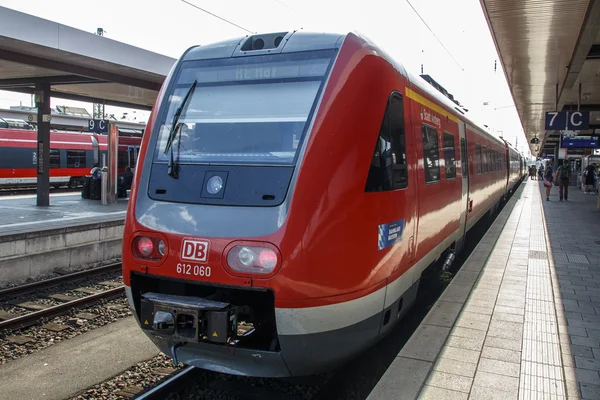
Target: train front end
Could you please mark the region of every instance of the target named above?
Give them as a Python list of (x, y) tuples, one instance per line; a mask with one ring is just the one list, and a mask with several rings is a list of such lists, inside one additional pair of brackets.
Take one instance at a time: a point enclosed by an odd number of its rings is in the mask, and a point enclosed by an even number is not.
[(289, 33), (258, 36), (189, 49), (173, 68), (160, 93), (144, 138), (127, 217), (123, 245), (123, 269), (128, 298), (142, 329), (163, 352), (184, 363), (211, 370), (240, 375), (280, 377), (301, 374), (311, 366), (295, 364), (293, 353), (303, 353), (297, 346), (288, 346), (288, 360), (282, 352), (282, 341), (278, 331), (275, 301), (283, 285), (276, 277), (294, 257), (293, 245), (283, 243), (297, 168), (329, 72), (334, 62), (342, 36), (317, 35), (316, 47), (307, 49)]

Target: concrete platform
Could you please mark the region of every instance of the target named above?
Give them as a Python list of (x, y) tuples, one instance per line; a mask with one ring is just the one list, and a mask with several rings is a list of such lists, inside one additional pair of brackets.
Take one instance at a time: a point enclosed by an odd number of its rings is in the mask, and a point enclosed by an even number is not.
[(83, 334), (22, 358), (0, 366), (0, 399), (40, 400), (62, 400), (73, 396), (85, 389), (112, 377), (138, 363), (156, 356), (159, 352), (149, 339), (141, 332), (133, 316)]
[(52, 194), (50, 207), (37, 207), (35, 195), (4, 197), (0, 198), (0, 286), (9, 283), (19, 283), (28, 279), (45, 275), (56, 269), (79, 267), (120, 258), (122, 233), (128, 199), (121, 199), (115, 204), (103, 207), (99, 201), (81, 199), (81, 194)]
[(553, 188), (550, 202), (542, 201), (540, 182), (528, 181), (522, 184), (472, 254), (404, 347), (369, 396), (368, 400), (406, 399), (600, 399), (600, 244), (600, 214), (596, 210), (596, 198), (572, 188), (568, 202), (558, 202), (557, 187)]
[(84, 200), (79, 193), (74, 194), (50, 194), (50, 207), (36, 207), (36, 195), (12, 196), (0, 197), (0, 236), (10, 235), (89, 224), (94, 223), (124, 220), (128, 199), (119, 199), (116, 204), (104, 206), (97, 200)]

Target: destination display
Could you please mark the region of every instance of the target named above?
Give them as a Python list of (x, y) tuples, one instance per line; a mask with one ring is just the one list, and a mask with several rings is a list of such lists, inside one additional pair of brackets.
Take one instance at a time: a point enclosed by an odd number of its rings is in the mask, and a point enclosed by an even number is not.
[(561, 148), (598, 148), (599, 138), (597, 135), (588, 135), (584, 136), (566, 137), (562, 136), (561, 143)]

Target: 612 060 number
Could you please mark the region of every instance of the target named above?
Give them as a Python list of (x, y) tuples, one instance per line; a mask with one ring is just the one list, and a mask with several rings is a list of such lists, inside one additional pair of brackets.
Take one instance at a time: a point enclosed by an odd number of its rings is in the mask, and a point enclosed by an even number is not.
[(207, 266), (192, 265), (183, 263), (178, 263), (176, 267), (176, 273), (184, 275), (191, 275), (205, 277), (211, 277), (211, 267)]

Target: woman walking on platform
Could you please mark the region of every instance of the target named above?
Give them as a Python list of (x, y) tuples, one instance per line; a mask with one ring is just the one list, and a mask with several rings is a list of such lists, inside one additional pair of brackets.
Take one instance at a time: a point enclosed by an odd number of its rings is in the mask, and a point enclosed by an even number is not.
[[(544, 172), (544, 184), (546, 191), (546, 201), (549, 201), (549, 197), (553, 182), (553, 169), (550, 164), (547, 160), (546, 164), (546, 168)], [(540, 165), (540, 171), (542, 167)]]

